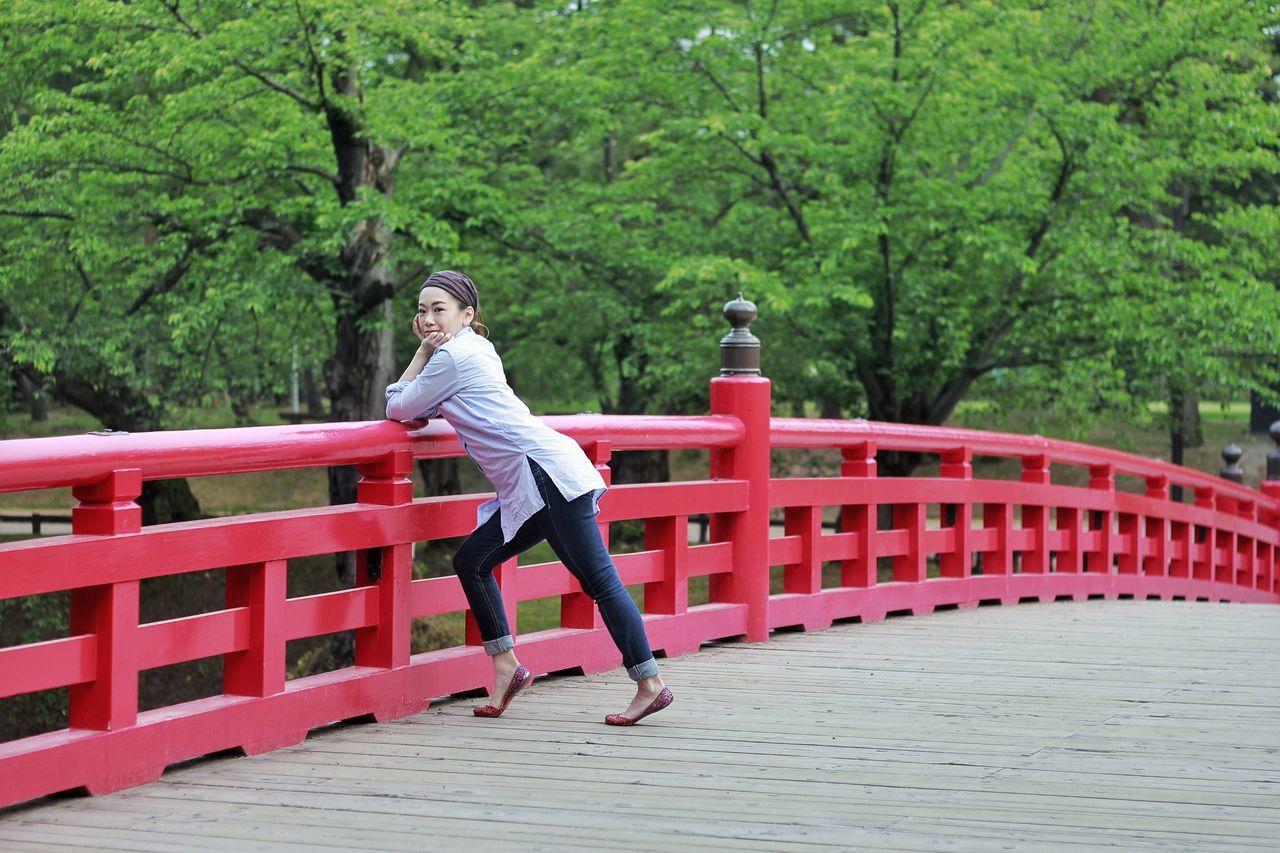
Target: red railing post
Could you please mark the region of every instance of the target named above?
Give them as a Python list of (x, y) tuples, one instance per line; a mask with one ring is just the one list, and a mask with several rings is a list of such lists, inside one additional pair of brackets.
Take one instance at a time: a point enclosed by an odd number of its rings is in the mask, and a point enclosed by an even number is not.
[[(1262, 493), (1273, 500), (1280, 501), (1280, 421), (1272, 424), (1269, 430), (1269, 434), (1276, 446), (1267, 456), (1265, 472), (1265, 478), (1260, 487)], [(1263, 543), (1262, 548), (1262, 570), (1264, 589), (1271, 594), (1280, 592), (1280, 545), (1270, 546)], [(1280, 529), (1280, 510), (1261, 514), (1268, 522)]]
[[(1236, 573), (1239, 565), (1237, 549), (1237, 537), (1234, 531), (1214, 528), (1212, 533), (1214, 569), (1211, 576), (1215, 582), (1232, 585), (1236, 583)], [(1235, 498), (1223, 495), (1216, 495), (1214, 504), (1218, 515), (1239, 515), (1239, 505)]]
[[(1271, 594), (1280, 593), (1280, 545), (1275, 546), (1259, 541), (1260, 552), (1259, 556), (1260, 588)], [(1263, 482), (1263, 492), (1273, 499), (1280, 500), (1280, 483), (1271, 483)], [(1280, 526), (1280, 513), (1267, 513), (1263, 515), (1264, 523), (1270, 523)], [(1268, 491), (1267, 486), (1275, 487)]]
[[(1077, 507), (1064, 506), (1056, 508), (1056, 529), (1060, 536), (1065, 539), (1065, 543), (1058, 553), (1054, 566), (1056, 573), (1079, 573), (1083, 571), (1084, 563), (1080, 511)], [(1027, 565), (1024, 561), (1024, 572)]]
[(907, 535), (907, 553), (893, 558), (893, 578), (894, 582), (921, 583), (927, 580), (927, 557), (924, 539), (926, 520), (925, 516), (926, 506), (922, 501), (904, 504), (894, 504), (893, 509), (893, 521), (894, 527), (905, 531)]
[[(982, 575), (1012, 575), (1014, 570), (1013, 540), (1013, 509), (1010, 503), (983, 503), (983, 531), (994, 531), (994, 535), (988, 534), (994, 541), (990, 550), (983, 553)], [(1016, 603), (1017, 596), (1008, 596), (1008, 603)]]
[[(1153, 543), (1145, 546), (1138, 564), (1143, 575), (1163, 577), (1168, 576), (1172, 549), (1171, 526), (1168, 519), (1163, 515), (1156, 516), (1146, 515), (1143, 529), (1139, 533), (1139, 539)], [(1146, 497), (1154, 501), (1168, 502), (1170, 496), (1168, 476), (1148, 477), (1146, 483)]]
[(114, 535), (141, 531), (142, 517), (141, 507), (135, 502), (142, 492), (141, 469), (117, 469), (100, 481), (72, 487), (72, 495), (80, 502), (72, 509), (72, 532), (76, 534), (97, 535)]
[(759, 343), (746, 327), (756, 316), (756, 306), (740, 298), (725, 305), (724, 314), (734, 328), (721, 342), (722, 362), (721, 375), (711, 380), (711, 413), (739, 418), (746, 432), (740, 445), (711, 453), (711, 477), (741, 480), (748, 482), (748, 508), (713, 524), (713, 538), (726, 537), (732, 544), (733, 571), (711, 576), (710, 591), (711, 601), (746, 604), (747, 611), (747, 640), (758, 642), (767, 640), (769, 629), (768, 610), (770, 589), (769, 522), (771, 382), (759, 374)]
[(287, 560), (274, 560), (260, 563), (229, 567), (226, 572), (226, 607), (231, 608), (247, 608), (249, 612), (249, 644), (248, 649), (224, 656), (224, 690), (225, 694), (264, 697), (284, 691), (286, 676), (286, 636), (284, 610), (287, 592)]
[(1117, 516), (1118, 539), (1117, 552), (1117, 573), (1121, 575), (1135, 575), (1139, 574), (1148, 546), (1140, 524), (1140, 515), (1120, 512)]
[(1172, 522), (1170, 534), (1171, 551), (1169, 565), (1169, 577), (1188, 579), (1192, 577), (1192, 567), (1194, 562), (1196, 545), (1195, 538), (1195, 525), (1188, 522)]
[(1270, 594), (1277, 590), (1276, 577), (1279, 549), (1260, 541), (1258, 545), (1259, 549), (1259, 588)]
[[(398, 543), (360, 552), (357, 559), (357, 585), (376, 583), (378, 587), (378, 620), (376, 625), (356, 631), (356, 665), (390, 668), (408, 665), (411, 645), (410, 586), (412, 579), (412, 543)], [(411, 451), (397, 450), (376, 461), (358, 466), (362, 477), (357, 486), (357, 503), (392, 506), (412, 503), (414, 486), (409, 478), (413, 463)], [(377, 570), (371, 572), (370, 558)]]
[[(1216, 552), (1217, 540), (1215, 527), (1196, 524), (1194, 528), (1193, 540), (1194, 548), (1191, 562), (1193, 579), (1212, 581), (1215, 577), (1217, 561)], [(1198, 487), (1194, 489), (1195, 495), (1195, 506), (1211, 515), (1217, 508), (1217, 499), (1216, 490), (1208, 487)]]
[(658, 550), (662, 552), (663, 577), (661, 581), (646, 583), (644, 587), (644, 610), (650, 614), (679, 615), (688, 611), (688, 516), (666, 516), (647, 519), (645, 527), (645, 550)]
[[(1228, 581), (1234, 587), (1253, 588), (1253, 543), (1251, 538), (1238, 533), (1231, 533), (1231, 575)], [(1247, 521), (1257, 520), (1257, 513), (1254, 509), (1253, 501), (1235, 500), (1235, 515)]]
[[(139, 617), (139, 581), (133, 580), (78, 589), (71, 592), (70, 629), (72, 634), (92, 634), (97, 639), (96, 674), (93, 681), (71, 687), (69, 720), (71, 727), (104, 730), (113, 730), (137, 724), (138, 702), (137, 633)], [(137, 469), (115, 470), (100, 482), (73, 487), (72, 494), (79, 502), (72, 512), (73, 534), (112, 535), (135, 533), (141, 530), (141, 509), (136, 502), (142, 491), (141, 471)]]
[(789, 536), (798, 536), (800, 540), (800, 558), (798, 563), (786, 567), (784, 571), (784, 593), (812, 595), (822, 592), (822, 566), (818, 551), (819, 540), (822, 535), (822, 508), (818, 505), (786, 507), (784, 516), (785, 534)]
[[(283, 693), (286, 680), (286, 641), (285, 608), (287, 593), (287, 560), (273, 560), (260, 563), (228, 567), (226, 574), (226, 603), (228, 608), (245, 607), (249, 612), (249, 644), (247, 649), (224, 656), (224, 694), (265, 697)], [(308, 730), (307, 725), (290, 725), (287, 715), (275, 717), (239, 745), (245, 755), (255, 755), (303, 742)]]
[[(876, 539), (878, 526), (878, 505), (870, 501), (864, 504), (842, 506), (842, 532), (852, 532), (857, 534), (855, 557), (841, 562), (842, 587), (869, 588), (876, 585), (878, 577), (878, 556)], [(873, 479), (877, 478), (876, 442), (867, 441), (842, 450), (841, 476)]]
[(1115, 561), (1115, 548), (1113, 524), (1113, 510), (1109, 507), (1114, 505), (1115, 485), (1115, 467), (1110, 464), (1090, 466), (1089, 489), (1107, 493), (1108, 508), (1090, 511), (1088, 529), (1094, 536), (1096, 547), (1090, 548), (1086, 557), (1085, 570), (1090, 573), (1110, 575)]
[[(954, 536), (954, 545), (952, 549), (941, 554), (939, 569), (941, 577), (958, 578), (970, 577), (972, 573), (972, 560), (971, 549), (973, 504), (967, 500), (957, 504), (952, 504), (954, 514), (951, 526)], [(940, 477), (967, 481), (972, 480), (972, 450), (968, 446), (943, 451)], [(944, 510), (943, 525), (947, 524)]]
[[(355, 634), (355, 661), (357, 665), (390, 669), (406, 667), (410, 662), (412, 634), (411, 593), (413, 566), (413, 542), (401, 542), (359, 552), (357, 560), (357, 585), (376, 583), (378, 587), (377, 623), (370, 627), (358, 629)], [(357, 503), (385, 506), (403, 506), (413, 502), (413, 485), (410, 477), (413, 466), (412, 452), (397, 449), (377, 460), (358, 466), (362, 478), (357, 485)], [(372, 717), (379, 722), (419, 713), (430, 706), (429, 690), (425, 699), (421, 688), (411, 694), (405, 689), (379, 692), (378, 705), (371, 710)]]
[[(69, 687), (69, 727), (112, 732), (138, 724), (138, 643), (140, 580), (129, 580), (72, 590), (70, 605), (70, 634), (88, 634), (96, 637), (95, 676), (90, 682)], [(72, 512), (72, 534), (109, 536), (136, 533), (141, 530), (141, 508), (136, 502), (142, 491), (141, 469), (117, 469), (98, 482), (73, 487), (72, 494), (79, 502)], [(148, 762), (145, 755), (131, 755), (95, 768), (85, 773), (85, 787), (93, 794), (107, 793), (158, 779), (163, 774), (164, 760)]]
[[(1023, 504), (1021, 528), (1032, 531), (1031, 547), (1022, 555), (1022, 574), (1044, 574), (1050, 571), (1049, 523), (1048, 510), (1044, 504)], [(1078, 559), (1079, 537), (1079, 525), (1078, 510), (1074, 508), (1060, 508), (1058, 512), (1058, 528), (1070, 531), (1066, 553), (1058, 559), (1058, 571), (1079, 571), (1073, 565), (1072, 551), (1073, 545)], [(1051, 463), (1047, 455), (1035, 455), (1022, 458), (1022, 482), (1039, 485), (1049, 485), (1051, 481)], [(1068, 565), (1064, 568), (1064, 558)]]

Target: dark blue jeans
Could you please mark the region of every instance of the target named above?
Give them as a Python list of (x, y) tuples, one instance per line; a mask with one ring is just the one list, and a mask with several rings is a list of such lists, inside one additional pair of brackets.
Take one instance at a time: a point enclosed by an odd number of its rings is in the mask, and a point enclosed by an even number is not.
[(546, 506), (520, 527), (511, 541), (504, 544), (500, 510), (479, 527), (462, 544), (452, 560), (488, 653), (493, 656), (514, 647), (494, 569), (505, 561), (546, 539), (559, 559), (578, 580), (584, 592), (593, 599), (633, 681), (654, 676), (660, 671), (650, 649), (640, 612), (623, 585), (599, 533), (590, 492), (567, 502), (542, 468), (530, 458), (532, 474)]

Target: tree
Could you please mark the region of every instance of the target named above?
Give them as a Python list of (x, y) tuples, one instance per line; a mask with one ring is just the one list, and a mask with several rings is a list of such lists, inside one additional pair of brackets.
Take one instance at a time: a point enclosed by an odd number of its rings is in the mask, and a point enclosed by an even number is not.
[[(1166, 397), (1176, 381), (1257, 384), (1266, 378), (1254, 354), (1276, 351), (1276, 298), (1266, 241), (1275, 228), (1274, 197), (1248, 201), (1236, 188), (1275, 178), (1276, 108), (1257, 94), (1269, 81), (1266, 8), (1215, 0), (1201, 5), (833, 0), (416, 4), (403, 0), (302, 0), (278, 4), (88, 1), (69, 7), (19, 0), (9, 13), (11, 114), (0, 163), (15, 178), (1, 192), (8, 358), (17, 365), (74, 366), (82, 376), (121, 376), (159, 401), (155, 388), (247, 400), (299, 339), (323, 359), (335, 418), (377, 417), (391, 367), (397, 303), (406, 314), (427, 269), (461, 265), (479, 281), (515, 386), (546, 407), (639, 413), (704, 409), (706, 373), (722, 329), (714, 312), (740, 289), (760, 303), (765, 365), (785, 409), (940, 424), (979, 380), (1082, 410)], [(113, 330), (81, 356), (65, 316), (82, 299), (99, 308)], [(334, 500), (351, 499), (350, 472), (334, 477)], [(914, 460), (886, 458), (886, 472), (907, 471)], [(23, 292), (29, 281), (54, 282), (44, 293)], [(27, 80), (17, 68), (57, 69)]]
[[(467, 136), (451, 126), (450, 107), (466, 86), (455, 81), (488, 61), (479, 39), (485, 10), (450, 4), (309, 0), (277, 5), (159, 1), (129, 4), (92, 0), (68, 6), (21, 0), (10, 11), (14, 68), (43, 68), (51, 55), (65, 72), (30, 80), (0, 154), (6, 174), (18, 177), (4, 191), (3, 207), (11, 233), (25, 237), (23, 249), (4, 259), (10, 359), (56, 376), (60, 393), (124, 429), (160, 428), (168, 396), (221, 382), (234, 398), (262, 375), (261, 346), (271, 351), (268, 368), (280, 366), (280, 343), (302, 339), (312, 353), (323, 353), (333, 419), (381, 418), (384, 387), (392, 377), (392, 298), (456, 246), (455, 226), (485, 204), (472, 176)], [(91, 346), (68, 327), (86, 302), (105, 314)], [(354, 499), (354, 471), (335, 470), (330, 479), (335, 503)], [(35, 293), (30, 281), (52, 281), (56, 286)], [(407, 182), (405, 162), (416, 157)]]
[[(1206, 332), (1247, 302), (1258, 350), (1276, 348), (1275, 297), (1240, 246), (1259, 248), (1257, 230), (1222, 229), (1235, 210), (1222, 191), (1255, 170), (1275, 171), (1276, 111), (1256, 94), (1269, 76), (1264, 30), (1271, 13), (1257, 4), (1140, 5), (1111, 8), (1096, 3), (937, 3), (922, 2), (681, 4), (591, 4), (595, 35), (609, 45), (592, 69), (616, 101), (614, 112), (647, 119), (617, 145), (623, 161), (614, 204), (594, 210), (600, 222), (644, 214), (653, 243), (667, 263), (661, 298), (672, 322), (707, 310), (746, 281), (770, 319), (764, 357), (783, 394), (801, 388), (829, 414), (863, 412), (878, 420), (939, 424), (982, 377), (1052, 379), (1052, 387), (1086, 401), (1099, 387), (1135, 389), (1121, 374), (1134, 369), (1151, 383), (1177, 361), (1182, 375), (1250, 377), (1253, 364)], [(1167, 227), (1177, 203), (1173, 190), (1191, 178), (1210, 204), (1189, 214), (1218, 236)], [(671, 322), (673, 352), (702, 333)], [(887, 474), (910, 470), (913, 457), (881, 460)], [(1177, 256), (1181, 279), (1150, 259)], [(621, 264), (645, 250), (613, 255)], [(1255, 213), (1274, 221), (1274, 206)]]

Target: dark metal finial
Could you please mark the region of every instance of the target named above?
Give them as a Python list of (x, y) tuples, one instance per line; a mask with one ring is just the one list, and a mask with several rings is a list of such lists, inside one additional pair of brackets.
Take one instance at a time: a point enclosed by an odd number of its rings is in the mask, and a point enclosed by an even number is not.
[(1243, 455), (1242, 449), (1232, 442), (1223, 450), (1221, 455), (1226, 463), (1219, 473), (1222, 478), (1243, 485), (1244, 473), (1239, 463)]
[(749, 331), (748, 326), (758, 315), (755, 304), (745, 299), (740, 291), (737, 299), (727, 302), (722, 312), (733, 329), (721, 339), (721, 367), (720, 374), (724, 376), (745, 375), (760, 375), (760, 341)]
[(1266, 481), (1280, 481), (1280, 420), (1271, 423), (1269, 430), (1269, 434), (1276, 446), (1267, 456), (1266, 469)]

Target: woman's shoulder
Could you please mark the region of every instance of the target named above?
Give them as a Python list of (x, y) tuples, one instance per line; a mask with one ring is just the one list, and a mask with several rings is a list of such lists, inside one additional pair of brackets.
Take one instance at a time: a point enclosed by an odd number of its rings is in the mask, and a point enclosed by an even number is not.
[(447, 352), (457, 359), (471, 353), (484, 351), (485, 349), (492, 350), (492, 345), (485, 339), (473, 332), (469, 332), (452, 337), (438, 348), (442, 351)]
[(501, 360), (491, 342), (485, 338), (473, 332), (467, 332), (451, 339), (441, 346), (441, 351), (447, 352), (456, 364), (461, 365), (468, 362), (476, 363), (493, 362), (500, 364)]

